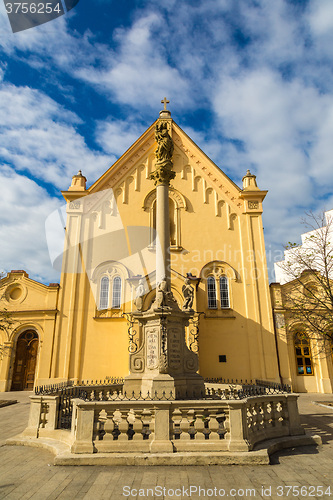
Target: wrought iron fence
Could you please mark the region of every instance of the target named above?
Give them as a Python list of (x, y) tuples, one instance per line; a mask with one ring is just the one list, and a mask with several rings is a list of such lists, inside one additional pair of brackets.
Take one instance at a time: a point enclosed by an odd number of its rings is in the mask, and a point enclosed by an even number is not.
[[(62, 383), (40, 386), (35, 388), (35, 395), (53, 395), (59, 397), (58, 406), (58, 423), (57, 427), (60, 429), (70, 429), (72, 418), (72, 399), (78, 398), (87, 401), (170, 401), (175, 400), (175, 396), (173, 392), (151, 393), (148, 391), (145, 395), (141, 391), (129, 393), (122, 391), (124, 379), (117, 377), (111, 377), (103, 381), (90, 381), (75, 383), (71, 381)], [(214, 384), (220, 384), (225, 387), (206, 387), (205, 394), (202, 398), (184, 393), (182, 399), (187, 400), (209, 399), (226, 400), (242, 399), (253, 396), (290, 393), (292, 388), (288, 385), (284, 385), (258, 380), (253, 381), (215, 378), (207, 378), (204, 382)]]
[(89, 381), (89, 380), (83, 381), (85, 380), (75, 382), (70, 380), (68, 381), (56, 384), (44, 385), (35, 387), (35, 395), (57, 395), (61, 391), (68, 388), (73, 387), (99, 387), (115, 385), (121, 385), (124, 383), (124, 379), (121, 377), (109, 377), (103, 380), (93, 380)]
[(291, 386), (286, 384), (280, 384), (268, 381), (265, 381), (257, 379), (248, 381), (248, 380), (227, 379), (217, 378), (206, 378), (204, 383), (220, 384), (229, 386), (228, 387), (214, 388), (206, 388), (206, 393), (223, 397), (227, 399), (242, 399), (247, 397), (263, 395), (291, 393)]
[(40, 386), (35, 388), (35, 395), (50, 395), (59, 396), (58, 407), (58, 423), (57, 427), (60, 429), (71, 429), (72, 411), (72, 399), (78, 398), (82, 399), (91, 398), (91, 394), (106, 394), (107, 392), (120, 390), (124, 382), (123, 378), (117, 377), (111, 377), (103, 381), (89, 381), (77, 383), (70, 381), (57, 384), (46, 385)]

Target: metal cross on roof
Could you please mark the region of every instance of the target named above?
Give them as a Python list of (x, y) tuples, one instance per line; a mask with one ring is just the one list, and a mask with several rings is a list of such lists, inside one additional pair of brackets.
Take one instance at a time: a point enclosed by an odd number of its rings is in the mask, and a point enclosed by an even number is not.
[(166, 105), (171, 102), (168, 100), (167, 99), (165, 96), (163, 100), (161, 100), (162, 105), (163, 103), (164, 105), (164, 110), (168, 110), (167, 109)]

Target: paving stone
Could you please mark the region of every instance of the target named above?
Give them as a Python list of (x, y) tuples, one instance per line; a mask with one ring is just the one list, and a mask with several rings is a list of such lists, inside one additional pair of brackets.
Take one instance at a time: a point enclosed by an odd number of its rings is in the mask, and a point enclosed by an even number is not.
[[(323, 446), (317, 448), (310, 446), (281, 451), (271, 457), (272, 465), (252, 466), (187, 466), (167, 467), (101, 466), (53, 466), (53, 455), (46, 450), (21, 446), (5, 446), (5, 440), (21, 432), (26, 426), (29, 413), (29, 393), (8, 393), (1, 395), (1, 399), (18, 399), (18, 404), (0, 408), (0, 499), (19, 500), (85, 499), (92, 500), (124, 500), (123, 487), (128, 486), (132, 489), (163, 487), (171, 489), (194, 486), (206, 489), (224, 489), (228, 495), (231, 489), (256, 490), (256, 498), (270, 498), (261, 494), (263, 486), (272, 488), (272, 498), (287, 498), (278, 496), (276, 488), (295, 485), (304, 486), (330, 486), (333, 499), (333, 408), (327, 408), (313, 404), (312, 401), (333, 401), (333, 395), (309, 394), (301, 395), (299, 402), (302, 423), (305, 428), (321, 435), (324, 442)], [(205, 498), (193, 493), (191, 500)], [(138, 495), (127, 497), (131, 500), (144, 497)], [(289, 498), (308, 498), (304, 495), (293, 496)], [(328, 496), (315, 496), (309, 498), (331, 498)], [(151, 499), (164, 498), (156, 495), (147, 498)], [(251, 498), (244, 495), (233, 498)]]

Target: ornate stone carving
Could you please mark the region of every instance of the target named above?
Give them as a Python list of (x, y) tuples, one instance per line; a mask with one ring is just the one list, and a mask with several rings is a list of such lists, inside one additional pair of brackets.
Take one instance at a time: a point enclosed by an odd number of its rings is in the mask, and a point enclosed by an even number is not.
[(147, 368), (149, 369), (153, 369), (157, 368), (158, 364), (158, 329), (150, 329), (147, 333)]
[(156, 297), (151, 307), (151, 310), (158, 310), (162, 308), (177, 309), (179, 310), (177, 302), (172, 293), (168, 288), (166, 279), (163, 279), (158, 285), (156, 291)]
[(144, 361), (143, 357), (139, 356), (133, 356), (131, 357), (130, 358), (130, 367), (131, 371), (135, 372), (139, 372), (141, 373), (143, 372), (145, 367), (144, 365)]
[(165, 304), (166, 300), (167, 284), (166, 279), (165, 279), (160, 283), (159, 283), (157, 288), (156, 290), (155, 307), (158, 308), (163, 307)]
[(152, 173), (150, 175), (150, 179), (154, 180), (154, 184), (156, 185), (161, 184), (168, 184), (169, 186), (170, 181), (175, 178), (176, 173), (168, 168), (167, 168), (163, 166), (157, 169)]
[(182, 355), (181, 346), (181, 340), (180, 335), (181, 333), (179, 329), (175, 328), (170, 328), (168, 333), (169, 341), (169, 365), (171, 369), (177, 369), (181, 367), (181, 353)]
[(165, 320), (163, 317), (161, 320), (161, 349), (159, 363), (159, 372), (163, 374), (167, 373), (168, 371), (168, 355), (167, 334), (167, 328), (165, 324)]
[(143, 306), (143, 301), (145, 293), (144, 284), (143, 285), (143, 280), (140, 280), (139, 283), (138, 287), (136, 288), (136, 292), (135, 296), (134, 303), (138, 311), (141, 311)]
[(248, 203), (248, 208), (251, 209), (258, 209), (259, 207), (259, 202), (257, 201), (253, 201), (249, 200)]
[(69, 209), (74, 209), (76, 210), (81, 208), (81, 202), (79, 201), (73, 201), (69, 203)]
[(185, 359), (184, 363), (184, 367), (185, 371), (190, 372), (196, 372), (198, 369), (198, 363), (197, 359), (194, 354), (193, 356), (187, 356)]
[(168, 129), (168, 125), (166, 121), (160, 121), (156, 124), (155, 133), (155, 138), (158, 144), (158, 146), (155, 152), (155, 156), (157, 161), (155, 166), (167, 166), (172, 169), (172, 157), (174, 149), (174, 145), (169, 133)]
[(168, 122), (159, 120), (156, 125), (155, 132), (155, 138), (158, 145), (155, 154), (156, 162), (155, 166), (156, 168), (154, 172), (150, 174), (150, 179), (154, 180), (155, 185), (161, 184), (165, 184), (169, 185), (171, 180), (175, 178), (175, 173), (172, 169), (173, 165), (172, 161), (172, 157), (174, 149), (174, 145), (172, 140), (169, 134), (168, 127)]

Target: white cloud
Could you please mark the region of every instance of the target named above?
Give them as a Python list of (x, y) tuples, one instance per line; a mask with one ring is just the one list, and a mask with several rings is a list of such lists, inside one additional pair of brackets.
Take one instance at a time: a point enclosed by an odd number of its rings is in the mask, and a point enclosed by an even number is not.
[(93, 151), (87, 147), (84, 139), (75, 128), (81, 121), (77, 115), (67, 110), (40, 91), (26, 87), (18, 87), (8, 84), (3, 84), (0, 88), (0, 128), (1, 132), (0, 141), (0, 154), (5, 162), (12, 165), (18, 170), (27, 170), (33, 176), (62, 189), (67, 189), (72, 176), (81, 168), (88, 178), (92, 182), (101, 175), (115, 158)]
[(117, 156), (121, 156), (140, 136), (148, 128), (138, 122), (127, 120), (118, 120), (110, 119), (108, 120), (98, 122), (96, 132), (96, 139), (105, 152)]
[(333, 23), (333, 4), (331, 0), (313, 0), (310, 2), (309, 15), (309, 22), (314, 33), (319, 36), (328, 34), (332, 37)]
[(64, 203), (60, 200), (49, 196), (47, 192), (30, 179), (17, 173), (9, 167), (0, 166), (0, 180), (2, 193), (0, 199), (0, 226), (2, 235), (0, 268), (9, 271), (13, 269), (24, 269), (35, 279), (45, 281), (59, 281), (59, 273), (52, 269), (47, 250), (44, 225), (46, 217), (54, 210)]
[(98, 69), (92, 66), (86, 66), (75, 71), (75, 76), (84, 80), (95, 86), (108, 94), (112, 94), (116, 100), (123, 104), (129, 104), (135, 108), (155, 107), (164, 95), (171, 95), (174, 102), (180, 104), (187, 101), (186, 94), (188, 87), (186, 80), (181, 76), (177, 68), (170, 66), (156, 38), (154, 38), (153, 33), (163, 28), (163, 18), (153, 13), (143, 16), (128, 29), (119, 29), (115, 34), (115, 40), (119, 47), (117, 51), (105, 53), (104, 68)]
[(11, 30), (5, 9), (0, 7), (0, 46), (5, 54), (15, 56), (23, 62), (37, 68), (57, 66), (67, 72), (72, 71), (76, 65), (91, 64), (99, 56), (100, 44), (94, 42), (94, 36), (88, 29), (82, 36), (69, 28), (69, 20), (71, 15), (62, 16), (49, 22), (33, 28), (13, 34)]
[(332, 165), (329, 137), (332, 133), (333, 117), (333, 96), (322, 95), (315, 89), (306, 87), (300, 81), (286, 82), (276, 73), (266, 70), (243, 73), (236, 78), (223, 78), (214, 98), (215, 108), (220, 118), (225, 134), (232, 138), (241, 140), (245, 145), (248, 164), (254, 165), (258, 172), (260, 185), (272, 189), (271, 198), (276, 203), (281, 196), (287, 206), (308, 206), (316, 197), (313, 180), (328, 191), (327, 176)]

